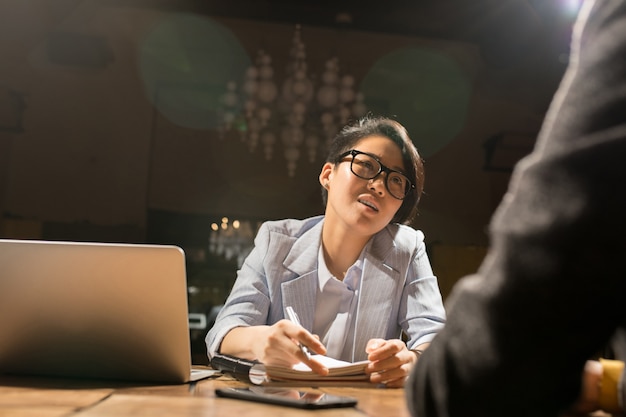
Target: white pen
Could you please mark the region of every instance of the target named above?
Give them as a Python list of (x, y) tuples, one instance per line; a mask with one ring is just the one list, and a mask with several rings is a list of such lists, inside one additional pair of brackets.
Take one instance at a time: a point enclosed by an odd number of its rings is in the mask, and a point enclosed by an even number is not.
[[(301, 326), (299, 319), (297, 314), (291, 306), (287, 306), (286, 309), (288, 319), (299, 326)], [(298, 341), (298, 345), (301, 351), (306, 355), (309, 360), (311, 356), (310, 353), (306, 347)]]

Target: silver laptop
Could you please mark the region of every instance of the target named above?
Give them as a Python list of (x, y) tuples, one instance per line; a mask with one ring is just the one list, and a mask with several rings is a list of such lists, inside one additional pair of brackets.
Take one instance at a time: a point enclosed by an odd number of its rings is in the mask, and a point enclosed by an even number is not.
[(0, 239), (0, 374), (10, 374), (171, 383), (183, 383), (210, 376), (212, 371), (192, 370), (189, 330), (185, 257), (181, 248), (174, 246), (63, 242)]

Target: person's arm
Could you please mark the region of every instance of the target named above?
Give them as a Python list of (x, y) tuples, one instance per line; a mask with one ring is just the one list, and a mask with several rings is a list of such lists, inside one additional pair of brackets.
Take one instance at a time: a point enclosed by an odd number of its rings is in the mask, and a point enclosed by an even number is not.
[(448, 299), (446, 324), (414, 367), (406, 388), (411, 415), (421, 417), (553, 416), (570, 407), (578, 397), (582, 372), (588, 358), (605, 346), (614, 331), (624, 322), (623, 295), (626, 291), (625, 235), (626, 194), (618, 192), (626, 182), (626, 127), (624, 109), (626, 105), (626, 1), (597, 0), (583, 5), (584, 15), (592, 5), (589, 21), (579, 20), (575, 34), (571, 64), (547, 116), (535, 150), (516, 166), (509, 188), (491, 223), (491, 248), (477, 275), (461, 279)]
[(326, 350), (323, 344), (314, 336), (302, 327), (288, 320), (281, 320), (272, 326), (262, 325), (258, 326), (236, 327), (229, 331), (223, 339), (219, 351), (221, 353), (248, 359), (257, 360), (265, 364), (280, 365), (290, 367), (300, 362), (307, 364), (313, 371), (323, 375), (328, 374), (328, 369), (323, 365), (307, 356), (299, 347), (298, 342), (306, 346), (312, 353), (325, 354)]
[[(272, 301), (280, 297), (280, 280), (272, 281), (271, 277), (276, 278), (280, 273), (270, 269), (276, 266), (275, 258), (283, 259), (284, 253), (276, 254), (276, 250), (288, 251), (290, 247), (286, 245), (278, 245), (271, 240), (272, 230), (271, 221), (262, 225), (255, 238), (255, 245), (238, 272), (237, 278), (229, 296), (217, 317), (214, 325), (207, 334), (206, 341), (209, 359), (217, 353), (232, 355), (247, 359), (258, 360), (265, 363), (289, 366), (302, 361), (315, 371), (324, 375), (327, 369), (317, 362), (308, 358), (298, 347), (298, 342), (304, 344), (314, 353), (326, 353), (325, 348), (318, 339), (305, 329), (285, 319), (282, 306)], [(266, 263), (270, 264), (269, 270)]]
[(409, 278), (404, 286), (400, 302), (399, 316), (400, 324), (408, 339), (407, 343), (399, 339), (373, 339), (368, 342), (366, 349), (370, 363), (366, 371), (370, 374), (370, 382), (383, 384), (388, 387), (403, 387), (410, 372), (420, 355), (428, 346), (435, 335), (443, 326), (445, 319), (445, 313), (439, 288), (427, 255), (422, 232), (413, 230), (410, 235), (416, 239), (416, 247), (407, 272)]
[(367, 346), (368, 360), (371, 362), (366, 369), (372, 383), (383, 384), (389, 388), (397, 388), (404, 387), (409, 374), (421, 355), (428, 347), (429, 343), (422, 344), (410, 350), (403, 341), (399, 339), (386, 340), (380, 339), (371, 339)]
[(412, 347), (429, 343), (443, 327), (446, 319), (446, 315), (437, 279), (433, 272), (424, 242), (424, 234), (420, 231), (414, 231), (417, 241), (415, 250), (407, 274), (407, 278), (399, 304), (400, 306), (398, 317), (400, 325), (407, 339), (407, 346)]
[[(209, 359), (216, 353), (220, 353), (220, 348), (226, 335), (236, 328), (241, 327), (261, 326), (267, 324), (271, 302), (267, 281), (263, 267), (262, 260), (266, 254), (269, 243), (269, 232), (263, 224), (255, 238), (255, 246), (238, 272), (237, 277), (228, 298), (218, 314), (214, 324), (209, 331), (206, 337), (207, 352)], [(235, 351), (232, 347), (229, 351)]]

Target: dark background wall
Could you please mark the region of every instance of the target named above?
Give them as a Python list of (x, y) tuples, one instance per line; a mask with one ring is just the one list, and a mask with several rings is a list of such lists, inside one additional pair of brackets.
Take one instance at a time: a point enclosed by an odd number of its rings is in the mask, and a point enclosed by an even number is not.
[(236, 261), (209, 251), (211, 225), (225, 217), (249, 222), (253, 229), (262, 220), (316, 215), (323, 212), (317, 176), (324, 159), (322, 141), (313, 162), (302, 154), (293, 177), (288, 176), (280, 142), (275, 146), (273, 159), (266, 160), (260, 145), (252, 153), (236, 132), (218, 133), (219, 99), (229, 80), (238, 80), (261, 47), (272, 56), (276, 80), (282, 77), (296, 23), (301, 23), (310, 73), (319, 82), (326, 59), (338, 56), (342, 72), (353, 75), (370, 111), (398, 118), (407, 128), (426, 161), (426, 193), (413, 226), (424, 231), (444, 296), (459, 277), (476, 269), (488, 244), (486, 229), (491, 215), (505, 190), (512, 165), (530, 150), (567, 60), (570, 24), (573, 14), (558, 1), (389, 2), (368, 8), (354, 2), (343, 3), (343, 8), (323, 2), (246, 2), (59, 0), (0, 1), (0, 233), (1, 237), (128, 242), (174, 243), (186, 249), (193, 304), (201, 308), (222, 302), (235, 276)]

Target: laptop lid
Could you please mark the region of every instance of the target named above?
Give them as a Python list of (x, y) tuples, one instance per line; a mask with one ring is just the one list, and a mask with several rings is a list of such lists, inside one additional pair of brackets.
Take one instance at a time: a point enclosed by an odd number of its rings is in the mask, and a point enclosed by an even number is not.
[(182, 249), (175, 246), (155, 245), (90, 243), (0, 239), (0, 373), (13, 374), (174, 383), (183, 383), (191, 380), (191, 361), (185, 259)]

